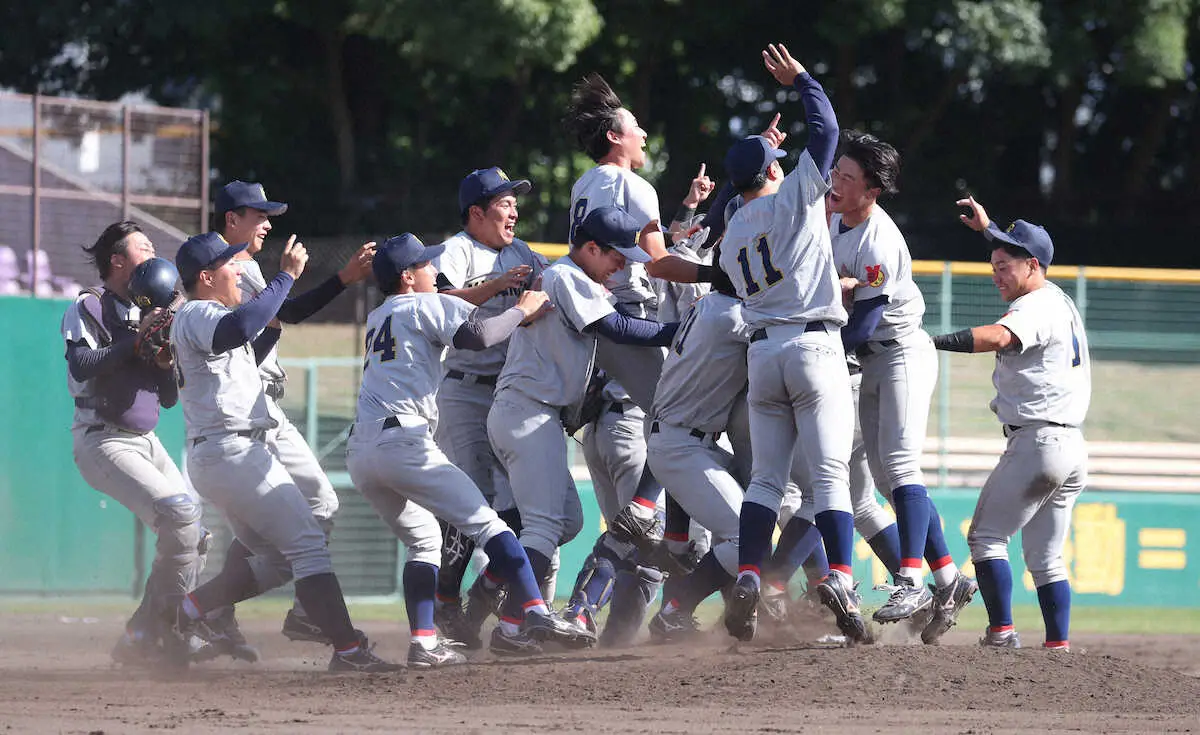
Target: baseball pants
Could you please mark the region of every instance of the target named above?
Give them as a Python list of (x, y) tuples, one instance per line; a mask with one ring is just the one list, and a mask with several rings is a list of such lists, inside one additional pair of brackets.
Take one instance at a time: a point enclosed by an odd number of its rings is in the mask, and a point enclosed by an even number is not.
[(567, 463), (566, 439), (560, 417), (561, 407), (543, 404), (515, 390), (501, 389), (496, 395), (488, 417), (488, 435), (497, 456), (505, 467), (522, 523), (520, 539), (523, 546), (551, 559), (558, 546), (579, 532), (583, 523), (582, 506)]
[(1080, 429), (1037, 423), (1017, 429), (1006, 428), (1007, 448), (982, 488), (967, 536), (972, 559), (976, 563), (991, 559), (1008, 559), (1008, 543), (1012, 536), (1021, 530), (1025, 563), (1032, 576), (1036, 587), (1067, 579), (1062, 552), (1074, 504), (1087, 483), (1087, 453), (1085, 440)]
[(248, 560), (260, 594), (292, 580), (332, 572), (332, 564), (324, 533), (313, 513), (310, 504), (284, 466), (264, 440), (265, 431), (259, 430), (251, 438), (234, 433), (210, 436), (192, 445), (187, 457), (188, 476), (197, 492), (221, 510), (235, 536), (253, 555)]
[(862, 372), (862, 385), (858, 409), (861, 433), (872, 475), (880, 481), (886, 480), (888, 492), (906, 485), (924, 485), (921, 456), (926, 434), (930, 406), (938, 372), (938, 363), (936, 351), (928, 334), (921, 329), (895, 340), (893, 346), (885, 346), (881, 343), (867, 343), (859, 353)]
[(481, 547), (496, 535), (510, 529), (487, 503), (482, 493), (468, 475), (452, 463), (434, 441), (430, 425), (414, 416), (408, 424), (379, 431), (375, 437), (353, 437), (347, 452), (347, 466), (356, 487), (409, 550), (408, 560), (440, 565), (441, 535), (437, 519), (442, 519), (458, 528)]
[(644, 411), (632, 402), (609, 404), (596, 420), (584, 428), (582, 443), (583, 454), (592, 479), (597, 501), (602, 516), (608, 523), (631, 501), (643, 483), (654, 483), (654, 478), (644, 472), (647, 455), (645, 432), (647, 428)]
[(94, 489), (117, 501), (156, 533), (156, 553), (146, 585), (142, 605), (129, 624), (142, 631), (160, 618), (160, 613), (173, 607), (181, 597), (195, 586), (203, 567), (208, 535), (201, 525), (201, 508), (199, 498), (186, 487), (178, 469), (154, 432), (137, 434), (109, 426), (100, 428), (78, 429), (73, 432), (73, 451), (75, 462), (84, 480)]
[(315, 455), (298, 429), (288, 418), (276, 401), (267, 397), (269, 415), (278, 423), (276, 429), (268, 430), (265, 441), (292, 478), (294, 483), (308, 502), (314, 517), (321, 521), (331, 521), (339, 508), (339, 500), (328, 478)]
[(433, 438), (449, 460), (466, 473), (496, 510), (503, 511), (513, 507), (512, 492), (503, 467), (493, 451), (487, 432), (487, 418), (494, 399), (494, 386), (475, 381), (477, 376), (467, 375), (464, 379), (444, 378), (437, 392), (438, 424)]

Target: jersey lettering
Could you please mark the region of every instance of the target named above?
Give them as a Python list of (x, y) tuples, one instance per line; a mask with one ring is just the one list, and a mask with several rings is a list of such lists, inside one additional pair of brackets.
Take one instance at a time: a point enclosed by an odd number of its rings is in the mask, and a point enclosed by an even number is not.
[(569, 242), (573, 243), (577, 229), (581, 224), (585, 217), (588, 211), (588, 198), (584, 197), (578, 200), (575, 204), (573, 212), (569, 235)]
[[(755, 248), (760, 256), (763, 268), (763, 279), (768, 289), (783, 279), (783, 274), (772, 264), (770, 246), (765, 236), (764, 236), (759, 238)], [(737, 259), (741, 267), (743, 277), (746, 284), (746, 292), (748, 296), (758, 293), (763, 287), (759, 285), (751, 270), (750, 255), (747, 247), (743, 247), (738, 252)]]
[(682, 356), (685, 341), (688, 333), (696, 319), (697, 311), (692, 308), (678, 328), (672, 347), (673, 351), (678, 355)]
[(1082, 361), (1081, 358), (1080, 346), (1074, 322), (1071, 322), (1071, 333), (1073, 352), (1073, 356), (1071, 364), (1072, 367), (1076, 367), (1080, 366)]

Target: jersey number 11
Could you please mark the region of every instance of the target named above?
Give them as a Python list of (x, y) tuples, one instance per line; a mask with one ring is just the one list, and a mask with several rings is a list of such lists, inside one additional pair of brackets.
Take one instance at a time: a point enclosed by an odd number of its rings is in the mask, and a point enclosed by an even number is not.
[[(771, 287), (783, 279), (783, 274), (772, 264), (770, 247), (765, 236), (760, 237), (755, 248), (761, 257), (766, 287)], [(753, 295), (764, 289), (753, 275), (751, 271), (751, 254), (745, 246), (738, 251), (737, 259), (741, 267), (742, 275), (746, 285), (746, 296)]]

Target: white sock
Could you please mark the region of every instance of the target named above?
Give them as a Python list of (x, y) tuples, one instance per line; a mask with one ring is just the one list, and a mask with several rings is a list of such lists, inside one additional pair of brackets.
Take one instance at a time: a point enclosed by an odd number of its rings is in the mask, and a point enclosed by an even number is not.
[(956, 578), (959, 570), (955, 563), (952, 562), (932, 572), (936, 586), (940, 588), (945, 587), (953, 582)]
[(923, 583), (923, 573), (921, 568), (904, 567), (902, 566), (898, 572), (898, 576), (907, 578), (912, 581), (915, 587), (920, 587)]
[(519, 633), (520, 627), (518, 623), (513, 622), (503, 619), (501, 619), (498, 624), (503, 634), (509, 636), (514, 636)]
[(420, 645), (424, 650), (429, 651), (437, 647), (437, 635), (419, 635), (413, 634), (411, 637), (411, 642)]

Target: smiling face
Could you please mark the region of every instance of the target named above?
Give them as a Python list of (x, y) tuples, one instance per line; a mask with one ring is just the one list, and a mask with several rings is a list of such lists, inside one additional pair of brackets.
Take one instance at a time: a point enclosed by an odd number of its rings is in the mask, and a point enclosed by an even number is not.
[(831, 173), (832, 188), (827, 198), (828, 210), (837, 213), (858, 212), (873, 206), (882, 189), (872, 186), (867, 175), (857, 161), (847, 156), (841, 156)]
[(196, 287), (194, 291), (197, 298), (214, 300), (230, 308), (234, 308), (240, 305), (242, 300), (242, 292), (239, 286), (239, 279), (241, 271), (241, 265), (237, 259), (231, 258), (218, 265), (200, 272)]
[(437, 293), (436, 279), (438, 271), (431, 261), (426, 262), (415, 265), (402, 273), (402, 281), (408, 292), (423, 293)]
[(469, 211), (469, 219), (466, 226), (467, 233), (477, 241), (492, 248), (499, 249), (511, 244), (514, 238), (515, 226), (519, 218), (517, 200), (513, 194), (505, 194), (494, 198), (484, 206), (472, 205)]
[(646, 162), (645, 148), (648, 135), (645, 130), (640, 127), (634, 115), (628, 109), (622, 108), (618, 111), (620, 133), (615, 129), (608, 132), (608, 138), (612, 146), (612, 152), (629, 161), (631, 168), (635, 170), (642, 168)]
[(264, 211), (247, 208), (243, 208), (240, 214), (237, 209), (226, 213), (226, 223), (223, 235), (230, 244), (236, 244), (247, 243), (246, 256), (251, 256), (261, 251), (264, 239), (272, 228), (268, 214)]
[(147, 236), (141, 232), (134, 232), (123, 238), (124, 252), (113, 253), (110, 257), (109, 266), (109, 274), (106, 280), (110, 286), (123, 291), (132, 277), (134, 271), (139, 265), (155, 256), (155, 248)]
[(570, 257), (594, 282), (603, 284), (626, 266), (626, 258), (619, 251), (612, 248), (602, 248), (593, 241), (590, 241), (570, 251)]
[(1003, 247), (997, 247), (991, 252), (992, 280), (1005, 302), (1011, 302), (1035, 289), (1040, 281), (1041, 269), (1035, 257), (1015, 257)]

